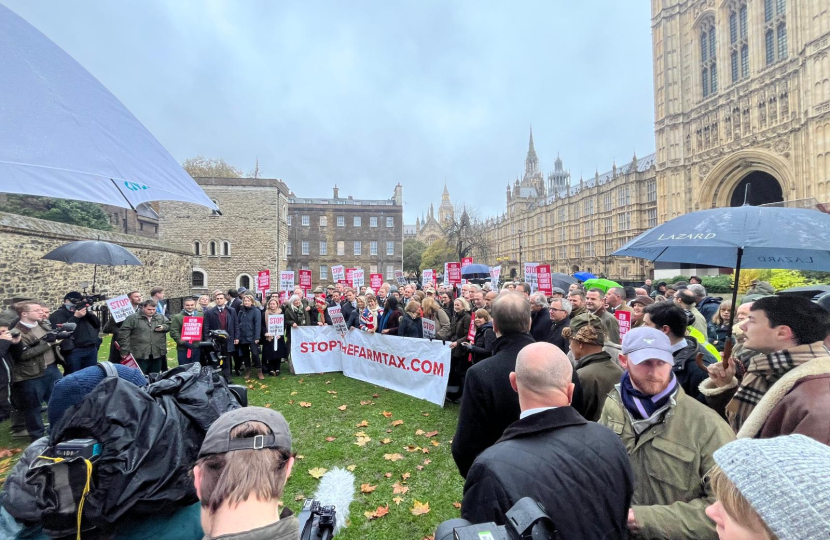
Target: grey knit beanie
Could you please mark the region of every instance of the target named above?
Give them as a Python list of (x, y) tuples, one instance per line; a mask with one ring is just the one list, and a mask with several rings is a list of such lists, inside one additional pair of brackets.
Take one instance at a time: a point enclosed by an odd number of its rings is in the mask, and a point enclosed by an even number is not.
[(780, 540), (825, 540), (830, 537), (830, 447), (802, 435), (790, 435), (767, 439), (739, 439), (722, 447), (714, 453), (714, 460), (764, 521)]

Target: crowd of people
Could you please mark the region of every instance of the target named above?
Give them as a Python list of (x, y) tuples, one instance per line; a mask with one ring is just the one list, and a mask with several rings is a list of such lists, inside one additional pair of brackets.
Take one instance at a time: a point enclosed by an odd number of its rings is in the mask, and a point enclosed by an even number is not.
[[(175, 341), (179, 366), (200, 361), (201, 347), (182, 337), (184, 317), (202, 317), (204, 340), (216, 329), (228, 333), (221, 345), (229, 360), (222, 365), (222, 375), (275, 376), (289, 355), (292, 328), (332, 324), (329, 307), (339, 307), (348, 327), (371, 333), (446, 341), (452, 352), (447, 399), (461, 404), (451, 452), (465, 484), (460, 513), (469, 521), (505, 523), (507, 511), (522, 497), (534, 497), (551, 515), (562, 538), (818, 539), (830, 535), (830, 297), (817, 302), (801, 297), (750, 295), (733, 311), (731, 303), (707, 295), (704, 287), (694, 277), (690, 283), (644, 283), (642, 287), (583, 288), (578, 282), (547, 295), (533, 291), (527, 283), (505, 283), (498, 291), (490, 284), (381, 286), (377, 291), (334, 284), (307, 295), (298, 287), (283, 305), (278, 294), (261, 299), (243, 289), (184, 299), (182, 312), (170, 316), (162, 287), (154, 288), (146, 301), (137, 290), (128, 294), (135, 312), (119, 323), (111, 319), (104, 326), (74, 291), (54, 313), (42, 301), (20, 300), (0, 316), (0, 358), (11, 374), (0, 400), (0, 415), (15, 417), (33, 440), (45, 435), (40, 411), (63, 377), (96, 365), (101, 332), (113, 334), (110, 357), (118, 362), (131, 356), (145, 374), (167, 370), (167, 334)], [(297, 520), (276, 506), (292, 468), (291, 434), (278, 412), (251, 407), (224, 414), (208, 431), (192, 476), (201, 502), (202, 527), (208, 538), (296, 538)], [(269, 334), (268, 315), (284, 314), (284, 335)], [(617, 312), (630, 312), (630, 330), (621, 332)], [(70, 333), (58, 331), (70, 321), (76, 323)], [(268, 535), (245, 536), (252, 528)], [(434, 327), (434, 335), (424, 336), (426, 327)], [(243, 461), (227, 457), (236, 451)]]

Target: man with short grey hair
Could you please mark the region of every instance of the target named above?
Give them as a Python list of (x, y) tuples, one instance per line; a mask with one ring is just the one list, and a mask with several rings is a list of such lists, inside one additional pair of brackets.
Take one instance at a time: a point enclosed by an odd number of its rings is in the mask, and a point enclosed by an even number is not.
[(562, 298), (555, 298), (550, 302), (549, 313), (552, 322), (550, 331), (546, 341), (556, 346), (566, 354), (569, 352), (569, 340), (562, 336), (563, 329), (570, 327), (570, 317), (572, 310), (572, 304), (568, 299)]
[[(530, 496), (544, 507), (555, 519), (559, 535), (564, 538), (625, 538), (628, 511), (633, 493), (633, 478), (626, 450), (620, 439), (611, 430), (592, 422), (587, 422), (571, 405), (574, 390), (572, 366), (564, 353), (547, 343), (535, 343), (525, 347), (516, 355), (515, 372), (509, 373), (509, 384), (518, 397), (521, 414), (505, 431), (497, 443), (478, 455), (465, 481), (461, 511), (462, 517), (475, 523), (493, 521), (503, 525), (506, 521), (505, 514), (519, 499)], [(574, 505), (592, 508), (592, 519), (586, 520), (577, 512), (569, 511)], [(565, 478), (568, 489), (561, 489)]]
[(703, 285), (699, 284), (692, 284), (688, 286), (688, 290), (694, 293), (696, 301), (696, 307), (705, 320), (707, 324), (712, 321), (712, 317), (718, 312), (721, 301), (721, 299), (708, 296)]
[(625, 290), (621, 287), (610, 287), (607, 292), (605, 298), (608, 305), (608, 312), (612, 314), (616, 313), (616, 311), (626, 311), (630, 312), (631, 310), (625, 302)]
[(530, 333), (534, 340), (538, 342), (546, 341), (549, 334), (552, 322), (548, 312), (548, 303), (544, 293), (536, 292), (529, 296), (531, 312), (531, 328)]

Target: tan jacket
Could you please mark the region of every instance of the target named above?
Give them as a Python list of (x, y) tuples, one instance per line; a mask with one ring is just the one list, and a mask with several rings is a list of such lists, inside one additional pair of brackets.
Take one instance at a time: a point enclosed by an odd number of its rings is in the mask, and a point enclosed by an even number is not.
[(623, 407), (618, 385), (608, 396), (598, 423), (607, 426), (620, 436), (628, 451), (635, 476), (635, 490), (632, 502), (635, 517), (642, 529), (631, 538), (716, 540), (718, 536), (714, 524), (705, 514), (706, 507), (716, 501), (706, 474), (715, 464), (712, 455), (719, 448), (736, 438), (728, 424), (709, 408), (686, 395), (682, 388), (678, 388), (674, 404), (666, 414), (662, 422), (643, 433), (636, 439), (629, 414)]

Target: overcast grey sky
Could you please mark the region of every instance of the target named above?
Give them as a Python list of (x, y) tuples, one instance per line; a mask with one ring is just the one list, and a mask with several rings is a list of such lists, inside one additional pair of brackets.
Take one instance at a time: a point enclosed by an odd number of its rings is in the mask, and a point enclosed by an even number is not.
[(406, 221), (413, 222), (433, 201), (437, 207), (445, 178), (454, 203), (467, 203), (487, 217), (505, 211), (505, 186), (523, 171), (530, 124), (543, 171), (550, 172), (558, 151), (574, 180), (628, 161), (635, 150), (640, 157), (653, 151), (653, 87), (649, 1), (644, 0), (536, 1), (506, 2), (443, 0), (377, 1), (173, 0), (0, 0), (59, 44), (115, 94), (179, 161), (198, 154), (222, 158), (248, 172), (258, 156), (262, 176), (281, 178), (299, 197), (330, 196), (333, 185), (355, 198), (389, 198), (397, 181), (404, 186)]

